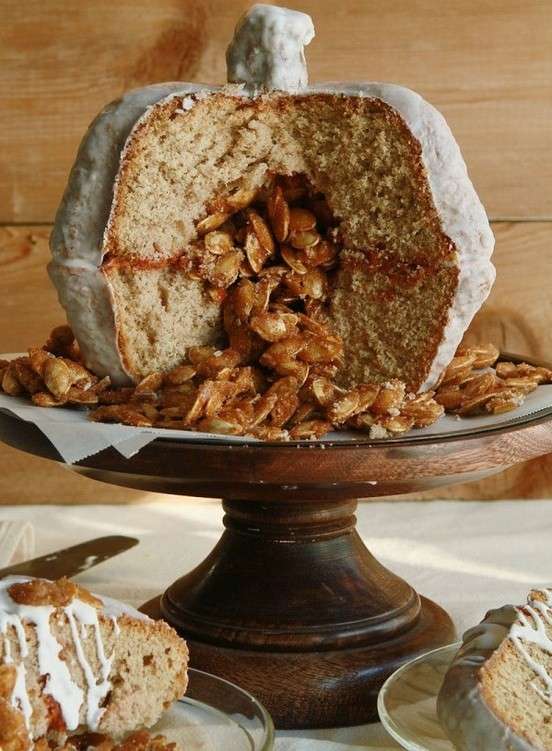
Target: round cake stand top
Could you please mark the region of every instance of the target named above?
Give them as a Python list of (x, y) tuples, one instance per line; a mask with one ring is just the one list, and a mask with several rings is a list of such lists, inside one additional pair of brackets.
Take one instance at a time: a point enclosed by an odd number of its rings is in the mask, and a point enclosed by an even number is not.
[[(199, 441), (187, 439), (158, 438), (127, 460), (112, 447), (72, 465), (74, 471), (104, 482), (149, 491), (208, 497), (220, 497), (267, 502), (281, 500), (339, 500), (362, 497), (378, 497), (425, 490), (438, 486), (480, 479), (518, 463), (552, 452), (552, 407), (528, 415), (516, 416), (515, 411), (507, 421), (470, 430), (469, 420), (464, 420), (458, 430), (439, 436), (413, 432), (401, 438), (373, 441), (362, 435), (355, 440), (277, 443), (232, 443), (222, 440)], [(55, 448), (36, 426), (0, 410), (0, 440), (25, 452), (62, 462)], [(507, 359), (521, 360), (513, 355), (503, 355)]]

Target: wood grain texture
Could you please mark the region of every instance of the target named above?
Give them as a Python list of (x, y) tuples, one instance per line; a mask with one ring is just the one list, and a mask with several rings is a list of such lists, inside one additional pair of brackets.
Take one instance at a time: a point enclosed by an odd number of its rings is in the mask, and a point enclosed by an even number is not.
[[(497, 240), (495, 258), (497, 281), (489, 299), (472, 326), (472, 338), (481, 340), (492, 339), (504, 349), (552, 360), (552, 300), (548, 292), (548, 282), (552, 275), (552, 223), (536, 222), (532, 223), (496, 223), (493, 227)], [(46, 274), (48, 226), (0, 228), (0, 351), (18, 351), (43, 342), (50, 329), (64, 318)], [(48, 461), (32, 457), (0, 444), (0, 466), (3, 472), (0, 487), (0, 503), (135, 502), (144, 498), (153, 499), (152, 494), (105, 485), (75, 475)], [(552, 495), (552, 456), (531, 461), (480, 482), (449, 487), (423, 494), (423, 498), (544, 498)]]
[[(550, 0), (487, 0), (458, 0), (452, 4), (434, 0), (371, 0), (304, 0), (296, 5), (313, 16), (318, 33), (307, 53), (312, 80), (387, 80), (413, 87), (444, 112), (462, 148), (472, 176), (491, 217), (543, 218), (552, 216), (552, 95), (552, 28)], [(28, 0), (24, 3), (0, 0), (0, 99), (0, 222), (51, 222), (83, 131), (102, 106), (129, 88), (161, 80), (185, 80), (221, 83), (225, 77), (224, 52), (239, 14), (250, 4), (242, 0), (132, 0), (90, 0), (84, 4), (70, 0)]]

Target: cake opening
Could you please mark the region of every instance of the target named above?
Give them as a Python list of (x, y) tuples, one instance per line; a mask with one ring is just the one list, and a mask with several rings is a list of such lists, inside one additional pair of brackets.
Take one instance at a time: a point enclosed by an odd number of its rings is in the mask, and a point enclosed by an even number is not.
[(258, 190), (237, 189), (225, 197), (211, 202), (208, 215), (198, 223), (197, 230), (200, 237), (188, 247), (178, 259), (178, 265), (189, 278), (204, 283), (204, 292), (208, 299), (222, 305), (224, 328), (228, 344), (240, 354), (244, 363), (251, 364), (263, 355), (263, 349), (268, 345), (308, 331), (319, 336), (330, 336), (336, 340), (332, 349), (336, 355), (319, 361), (337, 367), (343, 348), (329, 331), (328, 306), (341, 248), (338, 225), (322, 193), (317, 192), (304, 174), (287, 175), (271, 175)]

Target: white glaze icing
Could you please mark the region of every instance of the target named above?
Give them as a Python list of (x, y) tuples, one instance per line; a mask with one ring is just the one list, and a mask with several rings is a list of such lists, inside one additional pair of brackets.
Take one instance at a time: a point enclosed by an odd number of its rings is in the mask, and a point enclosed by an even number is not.
[(315, 35), (312, 19), (305, 13), (265, 4), (257, 4), (248, 10), (239, 21), (226, 54), (227, 70), (227, 81), (233, 83), (243, 83), (247, 92), (252, 95), (263, 89), (282, 90), (294, 93), (306, 87), (308, 82), (308, 74), (303, 48), (310, 43)]
[(374, 82), (353, 84), (323, 84), (315, 86), (313, 90), (376, 98), (389, 105), (398, 112), (420, 145), (434, 203), (440, 218), (442, 230), (457, 247), (459, 279), (442, 338), (421, 391), (431, 389), (452, 358), (465, 332), (474, 316), (488, 296), (495, 278), (495, 270), (490, 260), (494, 247), (494, 238), (484, 209), (471, 182), (458, 145), (442, 114), (418, 94), (402, 86)]
[(533, 671), (544, 684), (544, 689), (539, 686), (536, 680), (532, 685), (534, 689), (543, 700), (552, 706), (552, 677), (545, 667), (531, 656), (525, 645), (533, 644), (552, 655), (552, 640), (546, 632), (546, 624), (552, 625), (552, 592), (548, 590), (538, 590), (546, 598), (544, 603), (533, 598), (526, 606), (517, 609), (517, 619), (512, 626), (508, 637)]
[[(138, 128), (151, 114), (156, 103), (160, 105), (172, 96), (182, 96), (182, 117), (194, 106), (194, 101), (207, 96), (219, 88), (174, 83), (150, 87), (133, 92), (106, 108), (91, 126), (82, 144), (57, 216), (51, 243), (53, 260), (48, 270), (79, 341), (87, 365), (100, 375), (110, 374), (114, 383), (121, 384), (129, 380), (117, 344), (117, 322), (110, 288), (100, 268), (104, 234), (109, 228), (109, 213), (117, 183), (118, 167)], [(495, 242), (485, 212), (469, 178), (458, 146), (442, 115), (416, 93), (397, 85), (376, 83), (344, 84), (321, 84), (301, 92), (306, 94), (323, 92), (381, 99), (397, 111), (421, 146), (422, 158), (443, 231), (456, 246), (459, 280), (443, 335), (421, 390), (431, 389), (453, 356), (469, 323), (488, 295), (495, 277), (494, 268), (490, 260)], [(304, 14), (275, 7), (258, 5), (253, 7), (238, 25), (228, 52), (229, 78), (243, 82), (246, 88), (232, 93), (245, 96), (260, 88), (293, 88), (291, 81), (285, 80), (291, 70), (298, 89), (306, 84), (306, 72), (301, 72), (304, 60), (299, 53), (300, 41), (310, 40), (310, 18)], [(295, 49), (290, 63), (291, 48), (285, 40)]]
[[(489, 612), (481, 623), (466, 632), (463, 637), (463, 643), (446, 675), (437, 703), (439, 719), (458, 750), (463, 751), (537, 751), (536, 747), (516, 734), (489, 709), (481, 694), (479, 679), (479, 670), (505, 640), (509, 639), (535, 674), (535, 681), (531, 684), (537, 694), (544, 700), (551, 704), (552, 678), (541, 664), (530, 656), (526, 644), (534, 644), (552, 655), (552, 643), (545, 630), (545, 623), (552, 625), (552, 590), (535, 590), (545, 596), (545, 603), (531, 597), (526, 606), (520, 608), (509, 605)], [(544, 689), (539, 685), (539, 681), (544, 683)]]
[[(8, 590), (12, 584), (29, 581), (29, 577), (6, 577), (0, 581), (0, 635), (7, 636), (11, 628), (18, 641), (17, 654), (13, 653), (9, 639), (4, 639), (3, 662), (16, 665), (16, 681), (11, 700), (13, 705), (21, 710), (29, 727), (32, 711), (26, 684), (26, 676), (24, 660), (28, 653), (24, 624), (31, 624), (36, 629), (38, 666), (41, 675), (46, 676), (44, 691), (58, 702), (66, 727), (71, 731), (78, 727), (81, 708), (85, 702), (87, 726), (92, 730), (98, 730), (104, 710), (100, 704), (112, 687), (109, 680), (113, 656), (107, 656), (102, 638), (97, 609), (77, 598), (67, 606), (57, 610), (50, 606), (33, 606), (16, 603), (10, 596)], [(66, 663), (59, 655), (62, 647), (56, 639), (52, 626), (55, 617), (66, 617), (69, 625), (77, 659), (83, 672), (88, 689), (84, 692), (73, 680)], [(141, 619), (148, 620), (146, 616), (131, 608), (109, 598), (100, 598), (103, 605), (103, 613), (113, 621), (115, 637), (119, 632), (117, 618), (124, 614)], [(95, 652), (100, 667), (98, 676), (93, 670), (86, 656), (83, 644), (91, 629), (94, 634)]]

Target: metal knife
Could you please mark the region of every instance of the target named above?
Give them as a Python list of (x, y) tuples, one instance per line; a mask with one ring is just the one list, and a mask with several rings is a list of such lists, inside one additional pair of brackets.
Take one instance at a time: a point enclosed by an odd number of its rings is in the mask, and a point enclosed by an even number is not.
[(106, 536), (98, 538), (58, 551), (37, 558), (0, 569), (0, 578), (10, 575), (21, 575), (54, 579), (64, 576), (71, 577), (83, 572), (137, 545), (139, 540), (135, 538), (124, 536)]

